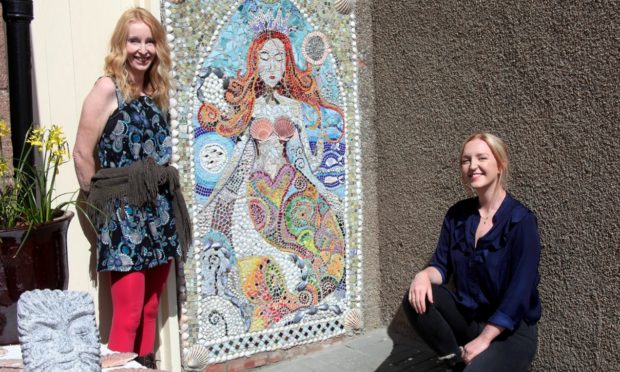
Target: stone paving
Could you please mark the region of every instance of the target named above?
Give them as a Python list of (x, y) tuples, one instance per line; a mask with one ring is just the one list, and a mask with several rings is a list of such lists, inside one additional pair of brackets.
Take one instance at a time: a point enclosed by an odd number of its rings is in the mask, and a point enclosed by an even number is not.
[(326, 349), (255, 369), (252, 371), (269, 372), (368, 372), (372, 371), (383, 372), (398, 372), (403, 371), (426, 372), (442, 372), (447, 370), (437, 360), (434, 353), (418, 339), (402, 336), (398, 334), (389, 333), (385, 327), (369, 331), (362, 335), (348, 338), (342, 342), (333, 345)]

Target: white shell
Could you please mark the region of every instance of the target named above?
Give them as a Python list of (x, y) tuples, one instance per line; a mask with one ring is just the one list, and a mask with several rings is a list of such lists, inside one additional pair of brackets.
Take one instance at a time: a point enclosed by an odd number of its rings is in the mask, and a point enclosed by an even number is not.
[(7, 354), (8, 352), (8, 350), (2, 347), (0, 347), (0, 357), (1, 357)]
[(208, 365), (209, 359), (209, 350), (205, 347), (201, 345), (193, 345), (190, 349), (185, 356), (185, 365), (188, 369), (197, 370), (202, 370)]
[(334, 2), (334, 6), (337, 12), (341, 14), (346, 15), (350, 14), (353, 10), (355, 6), (355, 0), (337, 0)]
[(351, 309), (346, 312), (344, 322), (345, 330), (350, 331), (357, 331), (363, 329), (363, 318), (362, 313), (360, 309)]

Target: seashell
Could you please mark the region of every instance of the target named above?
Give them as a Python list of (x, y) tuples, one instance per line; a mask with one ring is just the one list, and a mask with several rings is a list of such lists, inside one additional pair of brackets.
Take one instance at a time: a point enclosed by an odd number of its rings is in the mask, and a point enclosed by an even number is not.
[(353, 10), (355, 6), (355, 0), (337, 0), (334, 2), (334, 6), (337, 12), (341, 14), (346, 15), (350, 14)]
[(255, 120), (254, 120), (250, 128), (250, 133), (253, 138), (262, 141), (266, 140), (272, 134), (273, 130), (271, 122), (265, 118), (260, 118)]
[(8, 352), (8, 350), (6, 348), (0, 347), (0, 357), (1, 357), (7, 354)]
[(277, 134), (280, 140), (286, 141), (293, 136), (295, 132), (295, 128), (293, 123), (289, 117), (285, 116), (279, 116), (275, 121), (274, 127)]
[(107, 368), (121, 366), (136, 358), (138, 354), (129, 352), (122, 352), (120, 353), (116, 353), (104, 355), (101, 356), (101, 364), (103, 368)]
[(363, 318), (362, 313), (360, 309), (351, 309), (346, 312), (344, 322), (345, 329), (348, 331), (357, 331), (363, 329)]
[(209, 350), (205, 347), (201, 345), (193, 345), (190, 349), (185, 356), (185, 365), (188, 369), (197, 370), (202, 370), (208, 365), (209, 361)]
[(23, 363), (21, 359), (2, 359), (4, 360), (0, 360), (0, 368), (4, 368), (19, 369), (23, 368)]

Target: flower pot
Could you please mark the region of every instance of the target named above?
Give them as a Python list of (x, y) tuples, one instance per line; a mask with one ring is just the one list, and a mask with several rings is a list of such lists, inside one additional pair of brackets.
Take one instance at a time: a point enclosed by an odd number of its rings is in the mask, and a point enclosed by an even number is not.
[[(27, 229), (22, 228), (6, 229), (0, 229), (0, 345), (18, 343), (16, 311), (18, 299), (23, 292), (35, 289), (55, 289), (66, 290), (68, 281), (67, 242), (67, 230), (70, 222), (74, 215), (74, 212), (67, 212), (52, 221), (32, 228), (27, 237)], [(17, 251), (24, 238), (26, 239), (18, 254)]]

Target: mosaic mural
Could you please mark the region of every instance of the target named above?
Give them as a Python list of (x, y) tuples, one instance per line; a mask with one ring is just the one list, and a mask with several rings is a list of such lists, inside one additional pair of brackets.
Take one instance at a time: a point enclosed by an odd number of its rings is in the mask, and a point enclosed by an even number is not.
[(162, 15), (173, 52), (176, 89), (171, 102), (174, 154), (172, 164), (180, 169), (184, 191), (191, 204), (194, 229), (194, 244), (179, 280), (182, 341), (186, 367), (198, 367), (256, 353), (319, 341), (361, 326), (361, 186), (359, 117), (357, 101), (357, 54), (353, 0), (322, 1), (282, 0), (210, 1), (164, 1)]

